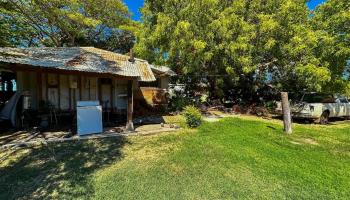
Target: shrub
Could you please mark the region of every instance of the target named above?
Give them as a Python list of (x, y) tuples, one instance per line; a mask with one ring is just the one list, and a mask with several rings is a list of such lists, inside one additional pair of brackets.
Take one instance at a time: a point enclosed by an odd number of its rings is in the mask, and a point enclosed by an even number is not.
[(186, 123), (188, 127), (193, 128), (200, 126), (202, 122), (202, 117), (200, 112), (196, 107), (192, 106), (186, 106), (184, 110), (183, 114), (186, 120)]
[(189, 102), (187, 98), (183, 97), (175, 97), (171, 99), (170, 98), (169, 109), (172, 111), (182, 111), (185, 106), (189, 105)]

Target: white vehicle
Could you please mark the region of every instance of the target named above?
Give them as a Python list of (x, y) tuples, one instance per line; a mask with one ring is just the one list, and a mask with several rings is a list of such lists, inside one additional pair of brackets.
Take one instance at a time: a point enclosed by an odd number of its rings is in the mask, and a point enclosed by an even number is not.
[(291, 106), (291, 110), (293, 118), (310, 119), (322, 124), (327, 124), (330, 118), (336, 117), (340, 117), (349, 118), (350, 116), (350, 104), (347, 98), (337, 95), (324, 94), (316, 93), (307, 93), (302, 96), (301, 101)]

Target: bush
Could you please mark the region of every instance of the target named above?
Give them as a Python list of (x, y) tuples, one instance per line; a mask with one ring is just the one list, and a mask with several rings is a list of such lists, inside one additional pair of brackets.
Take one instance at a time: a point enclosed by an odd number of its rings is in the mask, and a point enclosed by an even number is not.
[(200, 112), (196, 107), (192, 106), (186, 106), (184, 110), (183, 114), (186, 120), (186, 123), (188, 127), (193, 128), (200, 126), (202, 122), (202, 117)]
[(170, 98), (169, 109), (169, 110), (174, 111), (182, 111), (182, 109), (190, 103), (188, 99), (184, 97), (175, 97), (171, 99)]

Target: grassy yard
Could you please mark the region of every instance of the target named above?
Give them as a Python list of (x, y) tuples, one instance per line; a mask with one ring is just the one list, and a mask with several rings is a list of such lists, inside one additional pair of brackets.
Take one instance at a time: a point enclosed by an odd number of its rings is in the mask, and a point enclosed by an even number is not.
[(64, 143), (16, 151), (0, 164), (0, 199), (20, 198), (25, 199), (136, 199), (350, 199), (350, 124), (345, 122), (330, 126), (308, 125), (296, 125), (294, 134), (290, 136), (283, 135), (281, 122), (245, 117), (243, 118), (229, 118), (216, 122), (203, 124), (198, 130), (184, 130), (178, 133), (171, 133), (163, 135), (142, 137), (117, 138), (86, 142)]

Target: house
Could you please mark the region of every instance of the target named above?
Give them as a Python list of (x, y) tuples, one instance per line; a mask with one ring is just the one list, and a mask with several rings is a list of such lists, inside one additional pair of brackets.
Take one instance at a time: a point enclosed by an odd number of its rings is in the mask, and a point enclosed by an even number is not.
[(170, 78), (176, 75), (172, 70), (167, 67), (163, 66), (155, 66), (151, 65), (151, 69), (154, 75), (155, 75), (156, 81), (148, 82), (139, 82), (138, 87), (139, 85), (139, 90), (135, 91), (135, 99), (141, 103), (142, 103), (143, 100), (144, 102), (152, 107), (166, 107), (168, 103), (167, 95), (169, 88)]
[(129, 56), (119, 54), (91, 47), (70, 47), (46, 48), (27, 48), (23, 49), (15, 48), (0, 48), (0, 101), (5, 102), (12, 95), (16, 92), (22, 92), (26, 91), (30, 96), (30, 109), (42, 114), (48, 105), (59, 114), (68, 114), (74, 115), (77, 101), (99, 101), (103, 108), (103, 111), (110, 115), (125, 116), (128, 127), (133, 127), (132, 123), (134, 110), (134, 103), (142, 99), (150, 104), (167, 104), (163, 97), (159, 102), (153, 101), (159, 92), (165, 95), (169, 82), (169, 78), (175, 74), (168, 67), (158, 67), (151, 65), (146, 61)]

